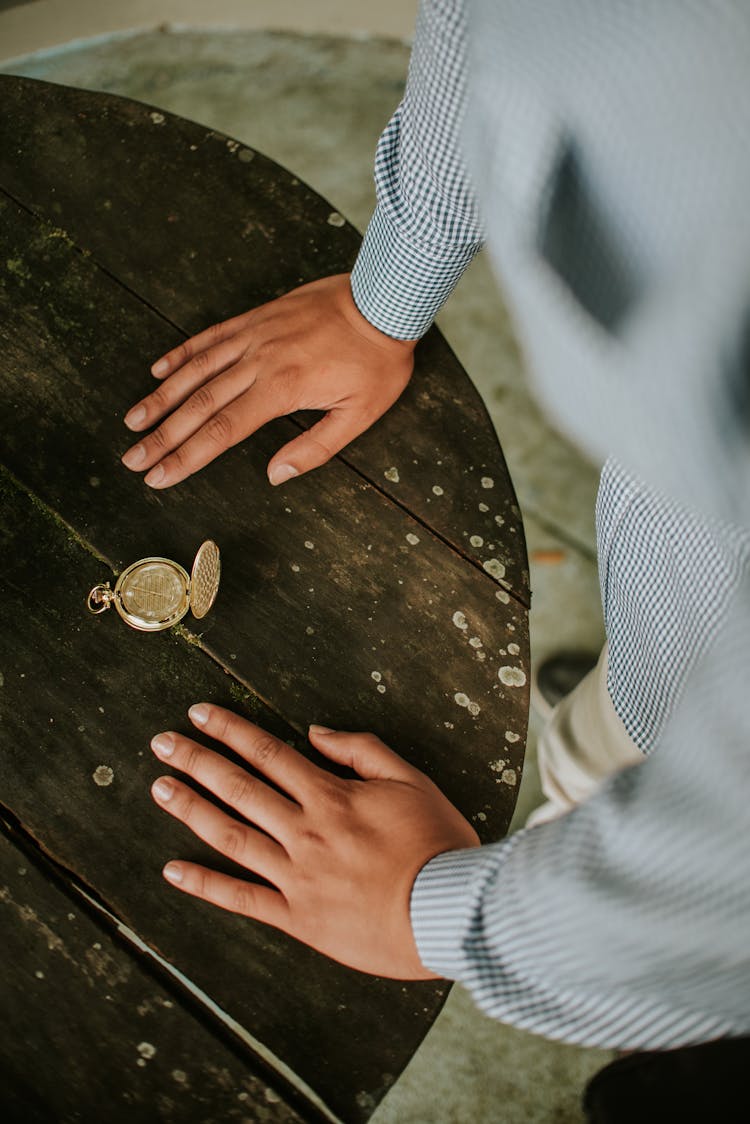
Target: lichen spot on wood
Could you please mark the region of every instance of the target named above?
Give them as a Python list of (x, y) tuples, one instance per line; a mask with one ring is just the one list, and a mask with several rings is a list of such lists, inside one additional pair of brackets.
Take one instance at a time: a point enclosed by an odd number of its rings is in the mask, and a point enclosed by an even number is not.
[(114, 772), (112, 768), (106, 765), (99, 765), (94, 771), (92, 775), (95, 784), (101, 787), (108, 786), (112, 784), (114, 777)]
[(339, 212), (334, 211), (329, 214), (327, 221), (329, 225), (339, 228), (345, 226), (345, 219)]
[(487, 513), (489, 510), (489, 506), (483, 502), (478, 503), (478, 510), (483, 513)]
[(187, 1074), (183, 1071), (179, 1069), (173, 1070), (171, 1075), (174, 1081), (179, 1084), (185, 1084), (187, 1080)]
[(249, 163), (254, 160), (255, 154), (251, 149), (245, 148), (240, 148), (237, 154), (238, 160), (243, 163)]
[(511, 744), (517, 743), (520, 739), (520, 735), (516, 732), (509, 730), (505, 730), (505, 740)]
[(481, 536), (477, 535), (471, 535), (469, 541), (471, 546), (475, 548), (481, 548), (484, 544), (484, 540)]
[(405, 536), (407, 541), (410, 545), (415, 546), (419, 544), (419, 540), (418, 536), (410, 532)]
[(501, 781), (507, 785), (514, 786), (517, 784), (517, 778), (516, 769), (508, 768), (501, 773)]
[(396, 483), (400, 482), (400, 478), (398, 470), (395, 466), (393, 466), (385, 470), (384, 474), (385, 478), (392, 482)]
[(496, 598), (503, 604), (508, 604), (510, 600), (509, 594), (504, 590), (497, 590), (495, 593)]
[(491, 558), (483, 561), (483, 568), (491, 576), (499, 580), (505, 575), (505, 566), (496, 558)]
[(382, 677), (381, 673), (376, 670), (371, 672), (371, 678), (377, 683), (381, 682)]
[(479, 705), (475, 702), (469, 702), (467, 709), (472, 716), (475, 717), (480, 713), (481, 709)]
[(452, 617), (453, 624), (462, 631), (466, 631), (468, 628), (468, 624), (465, 615), (462, 611), (456, 611)]
[(469, 706), (470, 700), (466, 694), (462, 692), (458, 692), (454, 694), (454, 700), (456, 703), (458, 705), (465, 708)]
[(154, 1057), (157, 1051), (155, 1046), (148, 1042), (144, 1041), (138, 1044), (137, 1049), (140, 1056), (148, 1060)]
[(520, 650), (518, 644), (514, 643), (510, 643), (507, 647), (507, 650), (510, 655), (518, 655)]
[(503, 666), (498, 671), (498, 677), (503, 684), (510, 687), (520, 687), (525, 685), (526, 681), (526, 674), (521, 668), (508, 666)]
[(314, 544), (311, 540), (306, 540), (304, 543), (304, 547), (309, 550), (313, 550), (314, 548)]
[(480, 648), (483, 646), (480, 638), (476, 636), (469, 638), (469, 642), (470, 646), (476, 649)]
[(441, 496), (444, 494), (444, 490), (441, 486), (437, 485), (433, 485), (432, 491), (435, 496)]
[(165, 118), (163, 114), (158, 112), (151, 112), (150, 117), (151, 121), (156, 125), (161, 125), (165, 123)]
[(494, 481), (492, 477), (485, 476), (480, 479), (481, 487), (488, 490), (494, 488)]
[(380, 682), (377, 686), (377, 691), (383, 695), (386, 691), (386, 685)]

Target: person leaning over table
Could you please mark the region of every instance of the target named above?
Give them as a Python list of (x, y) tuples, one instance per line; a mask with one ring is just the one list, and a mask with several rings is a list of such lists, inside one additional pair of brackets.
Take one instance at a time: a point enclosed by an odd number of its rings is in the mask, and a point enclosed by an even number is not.
[[(153, 365), (161, 386), (126, 416), (131, 430), (159, 426), (123, 457), (154, 488), (174, 485), (275, 416), (306, 408), (326, 410), (322, 420), (274, 454), (267, 471), (273, 485), (321, 465), (390, 408), (411, 376), (414, 347), (486, 238), (540, 392), (561, 424), (604, 464), (596, 513), (607, 650), (597, 669), (558, 710), (544, 739), (548, 804), (534, 827), (482, 848), (472, 828), (431, 783), (371, 735), (310, 728), (310, 741), (327, 757), (354, 767), (362, 781), (339, 781), (240, 717), (204, 703), (189, 711), (195, 726), (239, 752), (289, 796), (258, 784), (231, 802), (247, 822), (235, 858), (279, 889), (256, 886), (180, 861), (167, 863), (164, 875), (186, 892), (278, 927), (347, 965), (387, 977), (459, 979), (487, 1014), (568, 1043), (623, 1049), (660, 1049), (748, 1033), (750, 1023), (750, 881), (747, 858), (750, 728), (746, 698), (750, 641), (750, 146), (750, 9), (741, 2), (648, 5), (425, 0), (420, 9), (405, 97), (379, 141), (376, 162), (378, 202), (351, 276), (327, 277), (197, 335)], [(180, 735), (164, 732), (152, 742), (156, 754), (227, 800), (233, 770), (222, 757)], [(154, 784), (156, 801), (221, 851), (230, 820), (172, 778)]]

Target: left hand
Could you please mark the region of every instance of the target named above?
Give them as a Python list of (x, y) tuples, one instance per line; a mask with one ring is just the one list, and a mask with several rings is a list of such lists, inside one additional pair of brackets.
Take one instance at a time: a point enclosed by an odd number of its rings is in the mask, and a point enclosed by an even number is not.
[(151, 743), (157, 756), (201, 784), (237, 814), (231, 817), (174, 777), (162, 777), (151, 787), (155, 801), (218, 851), (271, 883), (268, 888), (181, 860), (167, 863), (163, 875), (180, 889), (219, 906), (272, 925), (346, 965), (372, 974), (401, 979), (436, 978), (419, 959), (410, 921), (410, 896), (415, 877), (427, 861), (440, 852), (479, 845), (474, 829), (426, 776), (408, 764), (372, 734), (336, 732), (311, 725), (309, 740), (325, 756), (353, 769), (361, 779), (344, 780), (318, 767), (282, 741), (224, 708), (203, 704), (190, 708), (191, 721), (209, 736), (226, 744), (281, 790), (283, 794), (215, 752), (175, 732), (159, 734)]

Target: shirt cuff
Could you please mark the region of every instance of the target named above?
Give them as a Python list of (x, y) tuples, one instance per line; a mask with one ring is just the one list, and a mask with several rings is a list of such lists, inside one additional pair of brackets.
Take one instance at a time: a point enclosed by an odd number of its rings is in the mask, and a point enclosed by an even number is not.
[(481, 243), (429, 247), (408, 242), (378, 204), (369, 224), (351, 275), (352, 296), (359, 310), (368, 321), (385, 334), (398, 339), (418, 339), (428, 330), (435, 316), (456, 285), (461, 275), (481, 247)]
[(420, 958), (425, 967), (447, 979), (458, 980), (465, 976), (469, 963), (468, 949), (481, 907), (481, 900), (488, 875), (497, 873), (498, 866), (515, 845), (519, 836), (515, 835), (497, 844), (441, 853), (427, 862), (417, 876), (412, 889), (410, 908), (412, 928)]

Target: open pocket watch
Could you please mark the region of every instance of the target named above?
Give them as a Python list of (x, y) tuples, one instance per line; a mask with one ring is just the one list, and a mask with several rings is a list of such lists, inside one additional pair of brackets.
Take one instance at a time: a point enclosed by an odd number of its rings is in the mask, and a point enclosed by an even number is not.
[(97, 614), (104, 612), (113, 605), (124, 621), (133, 628), (144, 631), (156, 631), (171, 627), (180, 621), (190, 609), (194, 617), (201, 619), (208, 613), (216, 598), (220, 576), (220, 555), (216, 543), (209, 539), (203, 542), (196, 554), (190, 576), (177, 562), (161, 557), (148, 557), (131, 564), (120, 575), (112, 591), (109, 582), (95, 586), (88, 595), (87, 606), (90, 612)]

